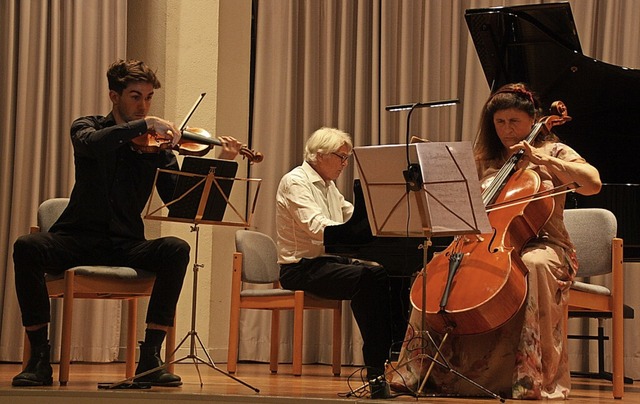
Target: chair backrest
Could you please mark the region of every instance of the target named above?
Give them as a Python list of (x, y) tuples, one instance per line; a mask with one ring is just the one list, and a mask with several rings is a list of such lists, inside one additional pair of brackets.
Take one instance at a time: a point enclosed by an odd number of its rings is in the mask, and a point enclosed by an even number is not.
[(617, 232), (617, 223), (615, 215), (608, 210), (599, 208), (583, 208), (579, 209), (568, 209), (564, 211), (564, 222), (571, 239), (575, 246), (579, 263), (578, 277), (585, 277), (610, 273), (612, 269), (612, 241)]
[(38, 209), (37, 218), (37, 222), (41, 232), (48, 232), (51, 226), (55, 223), (69, 203), (69, 198), (52, 198), (41, 203)]
[(262, 284), (271, 283), (278, 281), (280, 268), (277, 262), (277, 246), (271, 237), (262, 233), (249, 230), (238, 230), (235, 235), (236, 251), (243, 253), (242, 282), (258, 283)]

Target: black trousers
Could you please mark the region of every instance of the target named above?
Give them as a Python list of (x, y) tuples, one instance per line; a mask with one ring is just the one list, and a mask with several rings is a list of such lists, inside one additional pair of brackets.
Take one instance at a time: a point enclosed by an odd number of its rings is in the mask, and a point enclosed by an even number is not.
[(303, 259), (298, 263), (281, 265), (280, 282), (283, 288), (294, 290), (304, 290), (322, 298), (340, 300), (350, 300), (351, 307), (363, 339), (363, 355), (364, 361), (370, 375), (379, 376), (384, 370), (384, 364), (389, 355), (392, 338), (392, 324), (389, 293), (389, 279), (384, 267), (365, 264), (358, 261), (343, 257), (329, 256), (322, 256), (311, 259)]
[(146, 319), (147, 323), (154, 323), (168, 326), (173, 325), (176, 307), (189, 260), (190, 246), (185, 241), (175, 237), (165, 237), (152, 240), (121, 240), (115, 241), (108, 238), (95, 238), (82, 236), (56, 234), (43, 232), (21, 236), (15, 241), (13, 253), (16, 291), (22, 315), (22, 322), (24, 326), (36, 325), (50, 322), (50, 304), (44, 276), (46, 273), (59, 274), (72, 267), (85, 265), (129, 266), (155, 273), (156, 277), (149, 304)]

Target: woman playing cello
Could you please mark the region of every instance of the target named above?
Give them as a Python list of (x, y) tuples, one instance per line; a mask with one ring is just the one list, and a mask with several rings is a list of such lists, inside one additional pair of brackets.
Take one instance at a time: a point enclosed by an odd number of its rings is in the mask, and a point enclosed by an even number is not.
[[(516, 315), (503, 325), (482, 334), (462, 335), (449, 335), (440, 351), (452, 368), (469, 379), (506, 398), (522, 399), (567, 398), (570, 390), (570, 375), (568, 367), (567, 340), (564, 319), (570, 285), (577, 271), (575, 252), (563, 222), (564, 193), (553, 195), (554, 202), (549, 218), (536, 235), (521, 248), (520, 256), (527, 270), (527, 293), (523, 303)], [(527, 168), (537, 173), (545, 190), (574, 182), (580, 185), (575, 191), (586, 196), (600, 192), (601, 183), (598, 171), (567, 145), (560, 143), (558, 138), (550, 132), (540, 133), (531, 144), (525, 141), (539, 117), (539, 104), (534, 95), (523, 83), (504, 85), (488, 99), (483, 108), (474, 151), (479, 176), (483, 188), (489, 186), (497, 173), (509, 158), (517, 152), (523, 151), (516, 168)], [(431, 361), (411, 360), (419, 355), (418, 347), (424, 347), (431, 355), (435, 350), (424, 342), (420, 328), (422, 312), (414, 308), (396, 372), (386, 372), (393, 388), (405, 387), (415, 391), (425, 375)], [(438, 393), (471, 396), (484, 394), (477, 387), (441, 366), (435, 365), (431, 370), (428, 383)], [(442, 335), (436, 334), (427, 321), (426, 326), (436, 343), (440, 343)]]

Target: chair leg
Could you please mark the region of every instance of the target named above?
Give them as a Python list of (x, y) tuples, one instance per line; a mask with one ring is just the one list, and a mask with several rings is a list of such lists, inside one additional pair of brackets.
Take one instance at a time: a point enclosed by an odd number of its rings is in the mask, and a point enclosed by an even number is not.
[(239, 345), (239, 329), (241, 306), (241, 299), (240, 295), (242, 287), (241, 272), (242, 274), (242, 254), (236, 252), (233, 256), (233, 266), (231, 292), (230, 312), (229, 335), (227, 366), (227, 371), (230, 373), (235, 373), (237, 368), (237, 364)]
[(616, 399), (621, 399), (624, 394), (624, 369), (623, 336), (623, 318), (621, 310), (619, 313), (614, 312), (612, 315), (612, 355), (613, 397)]
[(165, 363), (168, 363), (167, 370), (171, 373), (175, 373), (175, 365), (173, 362), (175, 359), (176, 335), (175, 317), (174, 320), (173, 325), (168, 329), (166, 337), (165, 352)]
[(270, 370), (273, 374), (277, 373), (278, 369), (279, 343), (280, 311), (276, 309), (272, 310), (271, 323), (270, 351)]
[(74, 271), (65, 271), (65, 289), (63, 299), (63, 313), (61, 339), (61, 350), (59, 374), (59, 380), (61, 385), (66, 385), (69, 378), (71, 339), (71, 335), (73, 315), (74, 293)]
[(229, 330), (228, 355), (227, 362), (227, 371), (230, 373), (235, 373), (237, 369), (237, 362), (239, 346), (239, 322), (240, 312), (239, 301), (238, 306), (234, 306), (232, 301), (231, 313), (230, 317)]
[(341, 309), (333, 309), (333, 330), (332, 353), (332, 360), (333, 364), (332, 369), (334, 376), (340, 376), (341, 370), (341, 352), (342, 346), (341, 342), (342, 338), (342, 330), (341, 326), (342, 322), (342, 313)]
[(304, 308), (304, 292), (300, 291), (296, 291), (295, 294), (294, 319), (293, 344), (293, 376), (301, 376), (302, 370), (302, 348), (303, 330)]
[(127, 378), (133, 377), (135, 372), (135, 358), (137, 329), (136, 331), (137, 309), (137, 301), (136, 297), (131, 299), (127, 299), (128, 308), (127, 331), (126, 361), (125, 374)]
[(605, 369), (605, 342), (608, 338), (605, 336), (604, 327), (604, 319), (597, 319), (597, 335), (596, 339), (597, 343), (597, 349), (598, 355), (597, 359), (598, 365), (598, 374), (603, 378), (608, 378)]
[(622, 267), (623, 263), (622, 239), (616, 238), (613, 243), (612, 256), (612, 265), (613, 281), (612, 290), (613, 295), (612, 320), (612, 351), (613, 395), (615, 399), (621, 399), (624, 393), (624, 332), (623, 327), (624, 317), (623, 313), (624, 307), (624, 284)]

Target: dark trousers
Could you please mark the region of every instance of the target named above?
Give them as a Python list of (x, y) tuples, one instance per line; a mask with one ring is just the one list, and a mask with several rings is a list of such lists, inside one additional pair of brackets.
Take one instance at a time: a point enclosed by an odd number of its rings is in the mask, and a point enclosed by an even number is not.
[(81, 237), (42, 232), (19, 237), (14, 244), (13, 260), (14, 259), (16, 291), (22, 315), (22, 322), (24, 326), (36, 325), (50, 322), (50, 304), (44, 276), (45, 273), (60, 274), (67, 269), (81, 265), (127, 266), (153, 272), (156, 278), (149, 303), (146, 322), (169, 326), (173, 324), (176, 307), (189, 259), (190, 246), (185, 241), (175, 237), (165, 237), (152, 240), (124, 240), (116, 241), (106, 238)]
[(322, 298), (340, 300), (350, 300), (351, 307), (363, 339), (363, 358), (369, 372), (378, 375), (382, 374), (392, 341), (392, 327), (389, 292), (389, 278), (384, 268), (380, 266), (367, 265), (344, 257), (322, 256), (312, 259), (303, 259), (298, 263), (281, 265), (280, 282), (283, 288), (293, 290), (304, 290)]

